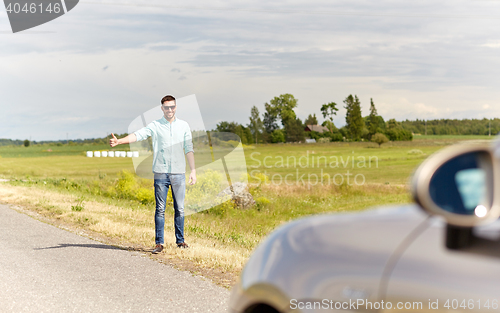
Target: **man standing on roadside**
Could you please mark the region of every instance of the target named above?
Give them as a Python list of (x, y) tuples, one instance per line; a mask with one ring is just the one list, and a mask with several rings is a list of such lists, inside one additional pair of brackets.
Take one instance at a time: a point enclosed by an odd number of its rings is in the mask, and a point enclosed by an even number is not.
[(174, 220), (176, 243), (178, 248), (189, 248), (184, 241), (184, 209), (185, 187), (185, 155), (191, 170), (188, 182), (192, 185), (196, 183), (196, 174), (191, 131), (188, 123), (175, 117), (176, 109), (176, 100), (171, 94), (161, 98), (161, 108), (164, 115), (161, 119), (154, 121), (145, 127), (119, 140), (112, 134), (109, 146), (114, 147), (121, 144), (126, 144), (144, 140), (151, 136), (153, 145), (153, 168), (156, 206), (155, 215), (155, 241), (156, 245), (152, 253), (159, 253), (163, 250), (164, 238), (164, 230), (166, 201), (169, 187), (171, 187), (175, 213)]

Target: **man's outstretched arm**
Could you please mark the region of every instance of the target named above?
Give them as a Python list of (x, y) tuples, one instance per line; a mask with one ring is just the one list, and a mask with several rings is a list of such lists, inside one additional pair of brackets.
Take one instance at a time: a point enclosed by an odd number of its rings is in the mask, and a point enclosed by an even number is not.
[(112, 137), (110, 140), (110, 146), (113, 147), (114, 147), (121, 144), (125, 144), (132, 143), (137, 141), (137, 138), (135, 134), (133, 133), (123, 138), (117, 139), (115, 135), (112, 132)]

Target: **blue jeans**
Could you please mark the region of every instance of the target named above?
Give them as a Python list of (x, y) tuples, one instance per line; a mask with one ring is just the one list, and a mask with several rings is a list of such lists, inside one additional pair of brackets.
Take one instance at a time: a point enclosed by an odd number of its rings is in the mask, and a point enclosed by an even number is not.
[(155, 201), (156, 199), (155, 222), (155, 244), (164, 244), (164, 234), (165, 214), (166, 202), (169, 188), (171, 185), (175, 213), (174, 217), (175, 235), (177, 244), (184, 242), (184, 209), (185, 187), (185, 174), (158, 173), (154, 173)]

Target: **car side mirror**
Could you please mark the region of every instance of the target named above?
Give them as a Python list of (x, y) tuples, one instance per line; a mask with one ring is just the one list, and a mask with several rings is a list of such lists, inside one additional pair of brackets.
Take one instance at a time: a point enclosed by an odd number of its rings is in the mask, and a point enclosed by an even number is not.
[(497, 219), (500, 214), (500, 207), (498, 201), (498, 193), (499, 166), (495, 161), (491, 147), (487, 145), (469, 145), (451, 146), (433, 155), (423, 162), (414, 174), (412, 184), (412, 193), (415, 200), (427, 213), (444, 217), (449, 225), (464, 227), (471, 227), (489, 221)]

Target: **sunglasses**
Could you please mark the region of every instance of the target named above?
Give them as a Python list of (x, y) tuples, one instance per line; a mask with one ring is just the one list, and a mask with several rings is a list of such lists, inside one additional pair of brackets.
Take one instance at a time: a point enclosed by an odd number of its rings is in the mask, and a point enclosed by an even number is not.
[(173, 111), (176, 107), (176, 105), (172, 105), (174, 106), (162, 106), (164, 110), (172, 110)]

